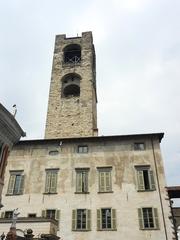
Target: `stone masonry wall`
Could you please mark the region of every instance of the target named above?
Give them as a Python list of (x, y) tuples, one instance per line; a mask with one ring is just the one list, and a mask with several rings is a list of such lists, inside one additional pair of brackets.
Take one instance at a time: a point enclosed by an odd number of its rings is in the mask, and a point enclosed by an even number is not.
[[(65, 35), (60, 35), (56, 36), (54, 55), (50, 88), (48, 108), (46, 126), (45, 134), (45, 138), (60, 138), (69, 137), (92, 136), (94, 135), (94, 131), (97, 127), (96, 108), (95, 83), (95, 75), (93, 71), (93, 47), (92, 32), (85, 32), (87, 33), (82, 33), (82, 37), (72, 38), (65, 38)], [(78, 74), (81, 78), (80, 83), (80, 97), (61, 98), (62, 86), (62, 78), (69, 73), (74, 73)], [(63, 48), (71, 44), (79, 44), (81, 47), (81, 62), (75, 65), (65, 64), (63, 62)]]

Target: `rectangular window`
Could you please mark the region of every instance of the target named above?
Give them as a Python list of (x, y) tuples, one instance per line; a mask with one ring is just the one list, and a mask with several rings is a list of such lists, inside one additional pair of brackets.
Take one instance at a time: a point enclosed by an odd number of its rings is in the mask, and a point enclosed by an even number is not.
[(28, 218), (36, 218), (36, 214), (34, 213), (29, 213), (28, 216)]
[(46, 210), (46, 218), (51, 219), (55, 219), (55, 216), (56, 210)]
[(47, 169), (46, 172), (46, 178), (45, 189), (45, 193), (56, 193), (57, 191), (57, 181), (58, 169)]
[(89, 169), (76, 169), (76, 192), (79, 193), (87, 193), (88, 191), (88, 173)]
[(97, 229), (100, 230), (116, 230), (116, 210), (114, 209), (108, 208), (104, 208), (102, 209), (98, 209), (97, 212)]
[(77, 209), (72, 211), (72, 230), (77, 231), (90, 230), (91, 228), (91, 211), (87, 209)]
[(109, 167), (105, 168), (98, 168), (99, 174), (99, 192), (112, 192), (112, 186), (111, 175), (112, 167)]
[(137, 142), (139, 143), (134, 143), (134, 150), (138, 151), (142, 151), (145, 150), (145, 144), (142, 142)]
[(138, 209), (138, 213), (139, 223), (140, 229), (159, 229), (159, 224), (158, 217), (157, 208), (140, 208)]
[(155, 184), (154, 175), (152, 170), (150, 170), (150, 166), (136, 166), (137, 176), (138, 190), (141, 191), (155, 190), (156, 188), (155, 189)]
[(53, 219), (59, 221), (60, 217), (60, 210), (56, 209), (45, 209), (47, 210), (42, 210), (42, 217), (44, 218)]
[(79, 144), (77, 151), (79, 153), (88, 153), (88, 146), (86, 145), (82, 145), (80, 146)]
[(4, 218), (8, 219), (12, 219), (13, 215), (13, 211), (5, 211)]
[(10, 171), (10, 177), (8, 187), (7, 194), (10, 195), (18, 195), (23, 194), (24, 182), (24, 178), (23, 171)]

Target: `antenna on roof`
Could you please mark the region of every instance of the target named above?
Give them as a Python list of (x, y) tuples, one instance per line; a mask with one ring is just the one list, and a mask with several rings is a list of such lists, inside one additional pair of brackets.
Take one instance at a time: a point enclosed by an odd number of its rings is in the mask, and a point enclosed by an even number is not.
[(12, 115), (15, 117), (17, 112), (17, 108), (15, 103), (12, 107), (13, 107)]

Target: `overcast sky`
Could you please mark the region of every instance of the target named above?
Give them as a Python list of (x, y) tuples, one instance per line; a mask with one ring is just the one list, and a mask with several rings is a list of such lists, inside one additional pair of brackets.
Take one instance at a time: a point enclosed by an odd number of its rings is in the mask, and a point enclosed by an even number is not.
[(0, 92), (0, 101), (8, 110), (12, 111), (12, 105), (16, 103), (18, 108), (17, 119), (27, 134), (27, 139), (43, 138), (47, 106), (55, 35), (64, 33), (69, 37), (80, 35), (84, 31), (92, 31), (96, 50), (97, 68), (98, 112), (98, 121), (99, 135), (116, 135), (141, 133), (164, 132), (165, 136), (161, 145), (168, 185), (180, 185), (180, 102), (180, 0), (85, 0), (71, 0), (67, 1), (55, 0), (0, 0), (0, 79), (1, 83)]

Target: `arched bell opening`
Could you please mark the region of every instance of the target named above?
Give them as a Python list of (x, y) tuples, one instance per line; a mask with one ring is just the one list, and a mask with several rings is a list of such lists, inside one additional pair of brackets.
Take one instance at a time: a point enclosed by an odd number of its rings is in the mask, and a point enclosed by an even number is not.
[(69, 64), (74, 63), (72, 64), (80, 63), (81, 61), (81, 49), (80, 45), (76, 44), (72, 44), (67, 46), (64, 48), (64, 63), (68, 63), (66, 64), (71, 63)]
[(68, 98), (72, 97), (76, 97), (80, 96), (80, 79), (81, 79), (79, 75), (75, 74), (69, 74), (65, 76), (62, 80), (62, 97)]

